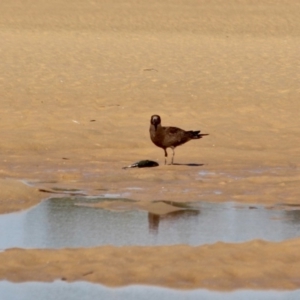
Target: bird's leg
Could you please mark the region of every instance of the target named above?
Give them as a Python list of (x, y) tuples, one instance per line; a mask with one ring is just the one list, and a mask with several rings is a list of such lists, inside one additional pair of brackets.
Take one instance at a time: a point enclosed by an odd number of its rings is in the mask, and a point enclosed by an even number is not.
[(175, 147), (171, 147), (171, 148), (173, 152), (171, 164), (173, 165), (174, 158), (175, 154)]
[(167, 163), (167, 158), (168, 154), (165, 148), (164, 147), (165, 155), (165, 166)]

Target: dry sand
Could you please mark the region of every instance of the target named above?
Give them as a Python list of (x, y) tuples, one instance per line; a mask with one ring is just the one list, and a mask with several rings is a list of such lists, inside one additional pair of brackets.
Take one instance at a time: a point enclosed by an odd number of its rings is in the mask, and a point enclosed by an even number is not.
[[(125, 1), (42, 1), (2, 0), (0, 4), (0, 68), (1, 126), (0, 213), (26, 208), (49, 196), (37, 189), (80, 189), (89, 194), (115, 193), (145, 202), (152, 200), (195, 201), (231, 201), (270, 204), (278, 203), (299, 204), (300, 124), (299, 112), (300, 72), (300, 1), (251, 1), (247, 0), (219, 1), (146, 1), (131, 0)], [(62, 250), (50, 252), (39, 250), (14, 250), (22, 261), (19, 265), (12, 251), (0, 252), (0, 259), (5, 262), (1, 277), (14, 280), (51, 279), (72, 275), (73, 280), (83, 278), (76, 264), (68, 264), (68, 274), (63, 269), (39, 268), (38, 258), (58, 256), (61, 263), (68, 260), (71, 252), (77, 258), (91, 250), (93, 270), (97, 269), (97, 253), (101, 253), (110, 264), (114, 262), (113, 251), (119, 251), (122, 259), (132, 250), (131, 260), (121, 270), (129, 279), (119, 278), (117, 270), (106, 280), (97, 275), (90, 280), (112, 285), (138, 282), (181, 287), (206, 287), (210, 284), (201, 281), (203, 268), (216, 271), (221, 281), (212, 283), (211, 288), (255, 287), (253, 282), (259, 281), (259, 288), (299, 288), (300, 268), (292, 271), (293, 261), (298, 260), (299, 240), (276, 244), (255, 242), (236, 245), (217, 244), (209, 247), (215, 250), (207, 253), (211, 263), (203, 266), (195, 274), (190, 268), (195, 260), (186, 260), (190, 253), (206, 251), (204, 247), (177, 246), (162, 248), (109, 248)], [(176, 126), (186, 129), (199, 129), (211, 135), (199, 141), (193, 141), (176, 149), (175, 166), (163, 166), (163, 151), (151, 143), (148, 131), (150, 116), (155, 113), (161, 115), (163, 124)], [(141, 159), (157, 160), (161, 165), (157, 168), (124, 170), (120, 168)], [(155, 281), (153, 274), (156, 267), (169, 268), (175, 258), (181, 264), (178, 270), (162, 273), (165, 277)], [(231, 260), (217, 258), (215, 251), (230, 253)], [(149, 266), (145, 260), (151, 256), (157, 263)], [(40, 277), (33, 277), (35, 268), (39, 270)], [(143, 276), (134, 269), (143, 268)], [(241, 273), (247, 274), (251, 271), (251, 280)], [(267, 260), (271, 252), (274, 261)], [(37, 258), (29, 261), (31, 255)], [(20, 180), (26, 180), (27, 186)]]

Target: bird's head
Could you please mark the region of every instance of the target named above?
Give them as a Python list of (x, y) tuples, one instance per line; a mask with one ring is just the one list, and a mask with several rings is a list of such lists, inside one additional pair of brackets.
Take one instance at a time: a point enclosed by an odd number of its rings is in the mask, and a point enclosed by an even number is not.
[(151, 118), (150, 123), (151, 121), (151, 123), (155, 128), (155, 130), (157, 130), (157, 126), (161, 124), (161, 119), (159, 115), (152, 115)]

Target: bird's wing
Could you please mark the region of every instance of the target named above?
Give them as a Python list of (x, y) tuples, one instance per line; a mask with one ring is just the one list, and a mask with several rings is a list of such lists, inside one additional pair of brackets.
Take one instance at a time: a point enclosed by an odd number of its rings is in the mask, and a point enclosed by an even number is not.
[(180, 134), (180, 132), (184, 132), (185, 131), (181, 129), (176, 127), (165, 127), (165, 132), (169, 135)]
[(170, 137), (179, 136), (183, 135), (184, 134), (184, 130), (181, 129), (176, 127), (165, 127), (165, 134)]
[(185, 136), (185, 131), (179, 128), (175, 127), (166, 127), (165, 130), (165, 136), (164, 140), (165, 144), (168, 144), (168, 147), (172, 146), (176, 146), (181, 144), (187, 141), (188, 139), (186, 135)]

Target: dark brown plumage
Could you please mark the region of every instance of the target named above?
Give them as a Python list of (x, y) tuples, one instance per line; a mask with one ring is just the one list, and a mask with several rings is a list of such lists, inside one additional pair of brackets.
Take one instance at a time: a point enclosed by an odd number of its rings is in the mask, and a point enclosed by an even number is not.
[(150, 137), (153, 143), (157, 146), (163, 149), (165, 153), (165, 163), (166, 165), (168, 155), (166, 149), (171, 147), (173, 154), (171, 164), (175, 163), (174, 162), (175, 148), (193, 139), (199, 139), (209, 134), (200, 134), (200, 131), (186, 131), (176, 127), (163, 127), (161, 124), (161, 119), (159, 115), (152, 115), (150, 121)]

